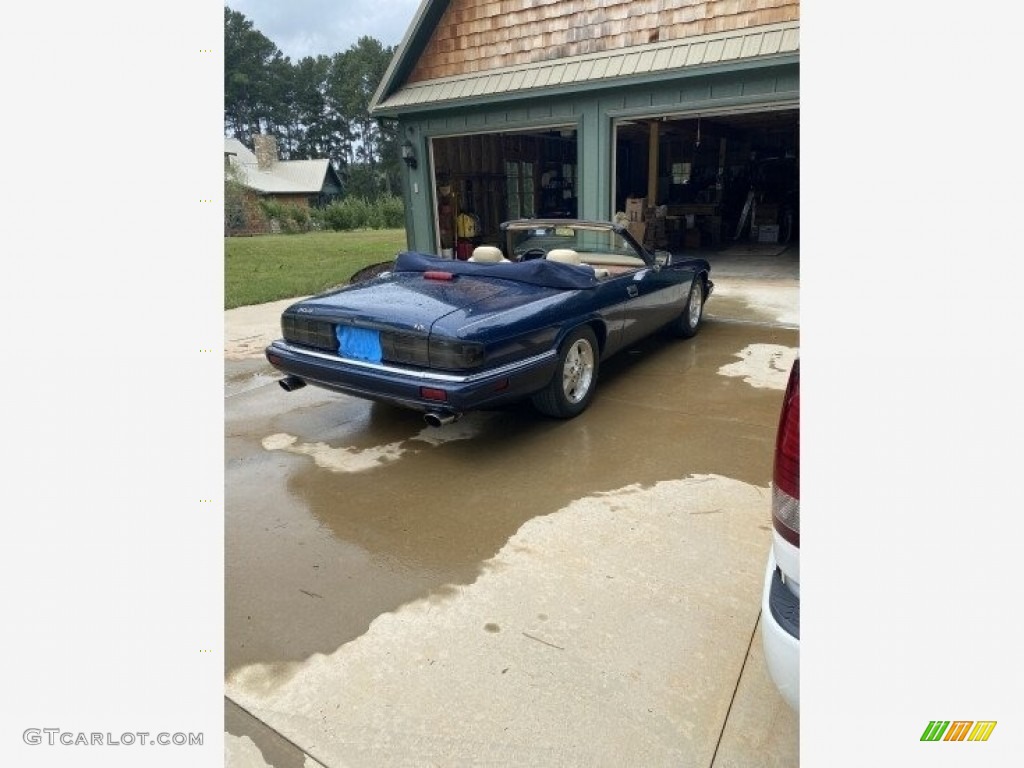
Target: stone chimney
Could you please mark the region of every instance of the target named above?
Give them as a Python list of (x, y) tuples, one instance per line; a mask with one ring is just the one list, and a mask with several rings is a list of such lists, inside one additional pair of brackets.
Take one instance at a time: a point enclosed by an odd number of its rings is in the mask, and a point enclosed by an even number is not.
[(267, 135), (262, 134), (253, 136), (254, 150), (257, 160), (257, 167), (261, 170), (266, 170), (272, 167), (278, 160), (278, 153), (276, 139), (273, 135)]

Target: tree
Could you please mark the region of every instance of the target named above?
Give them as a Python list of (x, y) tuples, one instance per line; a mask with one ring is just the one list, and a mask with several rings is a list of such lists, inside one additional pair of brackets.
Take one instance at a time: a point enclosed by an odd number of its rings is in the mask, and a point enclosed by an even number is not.
[(302, 58), (293, 68), (294, 90), (294, 109), (301, 136), (296, 149), (296, 158), (330, 158), (337, 169), (346, 163), (352, 138), (346, 117), (328, 97), (327, 88), (333, 60), (325, 55)]
[(264, 132), (277, 136), (281, 159), (294, 159), (296, 145), (299, 138), (300, 128), (296, 119), (294, 107), (295, 95), (295, 82), (292, 65), (287, 57), (276, 57), (267, 64), (263, 109), (264, 115), (262, 128)]
[(273, 108), (280, 96), (280, 88), (275, 86), (275, 78), (280, 79), (282, 72), (282, 55), (275, 44), (254, 28), (253, 23), (242, 14), (225, 6), (225, 129), (240, 140), (247, 140), (252, 134), (260, 132), (263, 126), (274, 124)]
[(390, 119), (380, 119), (378, 122), (380, 138), (379, 142), (380, 164), (383, 179), (389, 194), (399, 196), (401, 195), (401, 168), (398, 124), (396, 120)]
[(364, 191), (365, 196), (374, 197), (393, 188), (388, 180), (389, 163), (383, 161), (382, 149), (390, 142), (394, 151), (391, 161), (397, 171), (397, 144), (392, 131), (388, 134), (382, 131), (380, 122), (369, 115), (370, 102), (386, 70), (394, 51), (392, 47), (384, 47), (378, 40), (363, 36), (348, 50), (334, 56), (328, 93), (348, 117), (353, 137), (349, 159), (349, 166), (366, 166), (358, 175), (359, 185)]

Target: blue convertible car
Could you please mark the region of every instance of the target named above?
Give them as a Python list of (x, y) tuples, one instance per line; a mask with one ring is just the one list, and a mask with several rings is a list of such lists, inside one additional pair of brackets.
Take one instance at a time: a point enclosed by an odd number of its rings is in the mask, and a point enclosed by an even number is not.
[(479, 246), (467, 262), (408, 252), (399, 254), (391, 270), (375, 278), (303, 300), (289, 307), (282, 315), (283, 338), (266, 348), (267, 359), (287, 376), (279, 382), (288, 392), (308, 384), (422, 411), (428, 424), (439, 427), (466, 412), (528, 398), (541, 413), (565, 419), (580, 414), (592, 401), (601, 361), (664, 327), (687, 339), (698, 332), (705, 302), (712, 290), (708, 262), (702, 259), (675, 260), (666, 252), (651, 253), (638, 244), (624, 227), (612, 223), (530, 219), (503, 223), (504, 247)]

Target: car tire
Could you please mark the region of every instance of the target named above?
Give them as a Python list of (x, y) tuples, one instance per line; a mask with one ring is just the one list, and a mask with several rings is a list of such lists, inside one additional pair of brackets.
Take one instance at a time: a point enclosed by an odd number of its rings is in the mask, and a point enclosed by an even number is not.
[(678, 318), (670, 326), (672, 333), (679, 338), (692, 338), (699, 331), (703, 315), (705, 294), (704, 279), (700, 276), (696, 276), (693, 281), (689, 290), (686, 304)]
[(543, 414), (556, 418), (568, 419), (577, 416), (587, 408), (593, 397), (597, 382), (599, 366), (599, 352), (595, 334), (589, 326), (581, 326), (568, 335), (560, 348), (557, 368), (546, 388), (532, 396), (531, 401), (534, 407)]

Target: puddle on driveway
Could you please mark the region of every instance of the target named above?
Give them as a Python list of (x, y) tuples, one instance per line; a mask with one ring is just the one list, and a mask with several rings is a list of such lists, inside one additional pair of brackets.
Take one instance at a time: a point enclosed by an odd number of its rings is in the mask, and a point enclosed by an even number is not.
[(798, 353), (798, 349), (774, 344), (751, 344), (733, 356), (741, 358), (740, 361), (719, 367), (718, 374), (725, 376), (742, 378), (744, 382), (755, 388), (766, 388), (778, 390), (785, 390), (794, 361)]
[(297, 436), (279, 433), (264, 438), (262, 442), (264, 449), (271, 451), (281, 451), (311, 457), (318, 467), (336, 472), (360, 472), (380, 467), (401, 457), (405, 452), (400, 443), (394, 443), (366, 449), (347, 447), (332, 447), (324, 442), (310, 443), (298, 443)]
[(706, 307), (710, 317), (752, 321), (765, 320), (793, 327), (799, 326), (799, 281), (743, 279), (723, 279), (716, 282), (715, 289)]
[[(405, 447), (407, 440), (366, 448), (359, 448), (347, 446), (333, 447), (324, 442), (310, 443), (299, 443), (297, 436), (281, 433), (266, 436), (262, 441), (263, 448), (268, 451), (279, 451), (311, 457), (318, 467), (332, 471), (345, 473), (360, 472), (378, 468), (397, 460), (407, 453), (419, 449)], [(439, 427), (426, 427), (417, 434), (409, 438), (409, 442), (420, 442), (434, 447), (461, 440), (468, 440), (480, 434), (483, 425), (487, 420), (487, 414), (472, 413), (453, 423)]]

